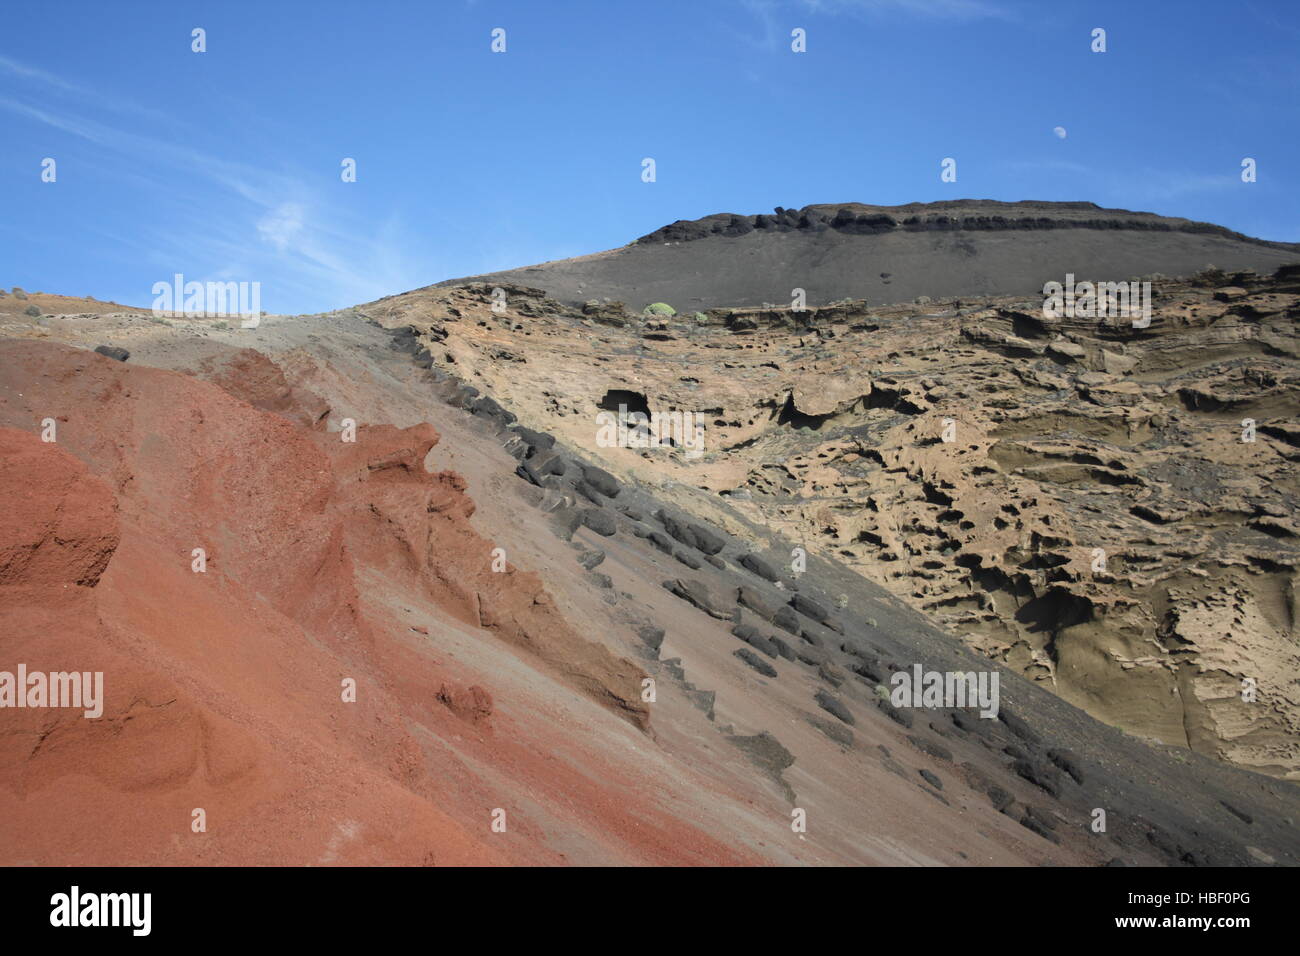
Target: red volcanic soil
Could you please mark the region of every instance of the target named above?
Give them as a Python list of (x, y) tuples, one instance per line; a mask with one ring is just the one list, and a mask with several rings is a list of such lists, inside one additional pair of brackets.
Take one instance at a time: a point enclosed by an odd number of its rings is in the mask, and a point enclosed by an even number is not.
[[(431, 427), (359, 426), (354, 443), (324, 430), (321, 399), (288, 387), (276, 366), (257, 353), (242, 353), (201, 379), (42, 342), (5, 341), (0, 353), (0, 670), (104, 672), (103, 717), (88, 720), (78, 709), (0, 709), (0, 864), (282, 864), (749, 863), (757, 857), (673, 814), (673, 775), (662, 772), (639, 695), (641, 669), (573, 631), (531, 572), (492, 570), (492, 547), (468, 523), (474, 508), (457, 473), (427, 473), (423, 462), (440, 437)], [(56, 443), (39, 438), (46, 417), (57, 420)], [(496, 808), (506, 810), (507, 832), (492, 832)], [(197, 548), (205, 550), (206, 571), (193, 570)], [(343, 699), (347, 680), (355, 681), (355, 703)], [(207, 830), (194, 832), (199, 808)]]

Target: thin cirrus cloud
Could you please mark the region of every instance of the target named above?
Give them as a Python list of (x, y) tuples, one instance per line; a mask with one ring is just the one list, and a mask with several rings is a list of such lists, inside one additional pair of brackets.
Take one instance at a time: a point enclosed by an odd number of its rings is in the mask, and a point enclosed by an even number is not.
[(801, 0), (801, 5), (812, 12), (835, 14), (871, 14), (880, 15), (895, 14), (937, 19), (960, 20), (989, 19), (1004, 19), (1010, 17), (1010, 11), (1004, 6), (980, 0)]
[(278, 205), (259, 220), (256, 227), (260, 236), (281, 252), (285, 251), (295, 244), (304, 229), (304, 209), (300, 203), (286, 202)]
[(1217, 193), (1240, 186), (1239, 175), (1144, 169), (1122, 171), (1097, 169), (1078, 162), (1062, 159), (1009, 160), (1001, 165), (1017, 174), (1035, 174), (1047, 177), (1061, 175), (1060, 186), (1069, 188), (1079, 199), (1087, 196), (1105, 203), (1117, 203), (1124, 206), (1150, 205), (1200, 195)]
[(742, 30), (734, 31), (736, 35), (753, 47), (770, 51), (788, 40), (787, 12), (829, 16), (872, 17), (900, 16), (938, 21), (968, 21), (984, 19), (1012, 19), (1012, 12), (1004, 6), (982, 0), (739, 0), (740, 7), (746, 11), (757, 27), (757, 34)]
[[(417, 286), (417, 272), (404, 251), (413, 247), (396, 219), (388, 216), (379, 227), (351, 216), (306, 185), (306, 176), (255, 167), (156, 136), (131, 131), (131, 120), (147, 118), (154, 129), (160, 119), (182, 139), (192, 139), (183, 123), (155, 110), (78, 85), (52, 73), (0, 55), (0, 75), (10, 75), (22, 89), (15, 95), (0, 95), (0, 109), (93, 144), (92, 154), (81, 159), (104, 177), (152, 193), (155, 207), (169, 201), (184, 211), (179, 217), (168, 217), (166, 228), (138, 224), (140, 262), (202, 269), (213, 277), (261, 280), (266, 307), (326, 309), (378, 297), (396, 288)], [(111, 124), (101, 119), (108, 114), (116, 120)]]
[(1237, 175), (1147, 170), (1138, 178), (1135, 190), (1139, 196), (1149, 201), (1169, 200), (1190, 195), (1222, 191), (1241, 186), (1241, 178)]
[(122, 113), (133, 114), (152, 119), (169, 119), (165, 114), (126, 99), (109, 97), (41, 69), (22, 63), (0, 53), (0, 72), (19, 82), (40, 88), (43, 93), (51, 93), (68, 97), (95, 101), (98, 106)]

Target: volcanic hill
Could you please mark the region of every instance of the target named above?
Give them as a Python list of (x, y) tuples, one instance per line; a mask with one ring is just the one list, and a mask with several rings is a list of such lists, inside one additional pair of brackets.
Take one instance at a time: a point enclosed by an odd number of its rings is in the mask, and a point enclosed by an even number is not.
[(821, 204), (757, 215), (716, 214), (692, 221), (679, 220), (619, 249), (440, 283), (444, 286), (472, 281), (533, 287), (570, 306), (604, 298), (623, 302), (636, 311), (654, 301), (670, 302), (679, 312), (790, 303), (793, 289), (805, 289), (808, 304), (822, 306), (845, 298), (879, 304), (906, 302), (918, 297), (1024, 295), (1038, 292), (1046, 281), (1067, 275), (1117, 281), (1144, 274), (1187, 275), (1211, 265), (1227, 271), (1250, 269), (1264, 273), (1300, 258), (1300, 245), (1257, 240), (1215, 225), (1148, 213), (1104, 208), (1088, 202), (1000, 202), (988, 200), (957, 200), (896, 206)]

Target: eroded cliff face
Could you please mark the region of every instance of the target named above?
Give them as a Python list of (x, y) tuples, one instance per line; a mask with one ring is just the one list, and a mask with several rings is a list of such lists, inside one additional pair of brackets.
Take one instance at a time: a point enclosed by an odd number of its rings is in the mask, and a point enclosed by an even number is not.
[[(89, 721), (78, 708), (8, 710), (0, 743), (0, 842), (8, 863), (492, 863), (563, 860), (563, 853), (539, 840), (512, 845), (490, 837), (490, 776), (498, 771), (545, 782), (556, 805), (586, 806), (597, 820), (611, 793), (543, 760), (548, 729), (509, 714), (527, 698), (505, 690), (513, 705), (500, 716), (493, 700), (511, 680), (445, 657), (424, 639), (431, 625), (500, 640), (538, 685), (557, 680), (641, 737), (650, 727), (638, 666), (577, 634), (533, 573), (492, 563), (492, 546), (469, 523), (474, 510), (461, 475), (424, 468), (440, 437), (431, 426), (358, 425), (354, 442), (324, 428), (322, 400), (286, 383), (280, 368), (258, 352), (228, 350), (222, 360), (197, 363), (221, 385), (48, 342), (0, 340), (0, 495), (8, 502), (0, 529), (0, 645), (8, 670), (102, 673), (102, 714)], [(638, 836), (610, 821), (593, 825), (615, 858), (669, 861), (668, 841), (649, 836), (662, 820)], [(744, 858), (705, 840), (680, 860)], [(208, 828), (191, 831), (197, 808)]]
[[(786, 308), (733, 309), (649, 319), (602, 300), (574, 309), (528, 287), (506, 286), (507, 311), (491, 311), (491, 284), (422, 289), (360, 308), (391, 329), (411, 326), (427, 349), (424, 361), (450, 370), (518, 415), (522, 424), (554, 433), (618, 473), (659, 485), (663, 493), (707, 513), (707, 499), (687, 488), (721, 496), (754, 521), (848, 564), (924, 611), (965, 641), (1117, 727), (1271, 774), (1300, 777), (1300, 660), (1295, 629), (1300, 382), (1300, 269), (1283, 267), (1274, 276), (1206, 271), (1187, 281), (1154, 278), (1151, 323), (1135, 327), (1131, 318), (1045, 317), (1042, 298), (969, 298), (881, 308), (849, 301), (795, 313)], [(605, 448), (597, 440), (596, 413), (619, 405), (700, 413), (707, 432), (702, 456), (680, 447)]]
[[(503, 314), (482, 286), (431, 299), (429, 290), (366, 307), (387, 331), (353, 310), (316, 316), (266, 316), (256, 330), (185, 316), (164, 324), (130, 311), (0, 317), (0, 491), (14, 506), (0, 523), (0, 653), (37, 670), (93, 669), (106, 675), (102, 720), (49, 709), (5, 710), (0, 745), (0, 846), (12, 863), (749, 863), (1290, 865), (1300, 859), (1295, 786), (1119, 732), (1047, 691), (1065, 672), (1049, 649), (1033, 683), (933, 626), (940, 612), (973, 618), (980, 605), (935, 606), (936, 596), (971, 593), (971, 558), (1007, 515), (968, 486), (1006, 474), (991, 429), (1016, 407), (1045, 399), (1025, 382), (1050, 373), (1097, 396), (1122, 384), (1087, 366), (1112, 360), (1053, 338), (1051, 356), (1006, 302), (869, 310), (851, 303), (810, 313), (728, 311), (642, 323), (613, 302), (571, 310), (526, 289), (510, 288)], [(651, 408), (711, 410), (702, 447), (604, 448), (595, 414), (620, 405)], [(1016, 500), (1027, 524), (987, 550), (1044, 593), (1062, 573), (1041, 527), (1066, 527), (1072, 512), (1041, 488)], [(948, 700), (895, 705), (889, 687), (917, 670), (1000, 680), (995, 718)], [(992, 589), (987, 631), (965, 627), (967, 640), (1027, 624), (998, 641), (1047, 648), (1041, 636)], [(871, 582), (872, 564), (930, 572), (920, 596)], [(889, 546), (866, 498), (875, 493), (897, 516)], [(946, 514), (958, 505), (992, 526), (960, 547), (971, 522)], [(958, 369), (947, 396), (932, 370)], [(1098, 806), (1110, 816), (1104, 834), (1090, 827)], [(1106, 352), (1127, 354), (1108, 331)], [(794, 541), (810, 550), (793, 568)]]

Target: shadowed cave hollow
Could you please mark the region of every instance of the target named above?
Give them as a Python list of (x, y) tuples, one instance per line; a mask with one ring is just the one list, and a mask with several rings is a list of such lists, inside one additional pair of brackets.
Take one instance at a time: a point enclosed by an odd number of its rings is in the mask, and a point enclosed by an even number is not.
[(628, 413), (639, 412), (649, 418), (651, 413), (646, 394), (629, 390), (619, 389), (609, 389), (605, 394), (598, 406), (600, 409), (616, 413), (620, 412), (620, 407), (625, 407)]
[(789, 425), (794, 428), (807, 427), (814, 431), (818, 431), (831, 418), (833, 414), (819, 415), (809, 415), (798, 410), (794, 403), (793, 393), (789, 393), (778, 415), (777, 420), (777, 425)]

